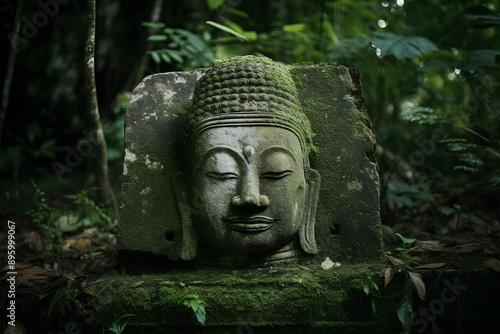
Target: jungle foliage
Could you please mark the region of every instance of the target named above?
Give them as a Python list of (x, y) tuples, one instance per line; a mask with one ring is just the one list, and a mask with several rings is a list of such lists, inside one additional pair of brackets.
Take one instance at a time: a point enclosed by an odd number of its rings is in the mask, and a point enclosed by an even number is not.
[[(500, 156), (499, 142), (500, 124), (499, 76), (500, 42), (498, 32), (500, 21), (496, 1), (467, 0), (452, 4), (437, 0), (368, 0), (262, 1), (220, 0), (167, 2), (158, 0), (146, 4), (134, 0), (98, 2), (96, 32), (96, 76), (99, 107), (108, 149), (111, 177), (116, 191), (119, 187), (120, 171), (123, 152), (123, 114), (134, 86), (146, 75), (166, 71), (182, 71), (208, 66), (217, 59), (246, 54), (264, 55), (287, 64), (306, 62), (337, 64), (358, 67), (362, 75), (366, 108), (372, 120), (377, 137), (381, 180), (383, 222), (392, 225), (403, 222), (444, 235), (450, 232), (449, 224), (437, 225), (437, 221), (457, 220), (472, 231), (479, 229), (485, 233), (498, 230), (500, 174), (499, 162)], [(2, 212), (21, 212), (29, 208), (27, 204), (15, 204), (24, 196), (31, 197), (30, 177), (61, 193), (72, 193), (94, 185), (97, 150), (93, 149), (70, 167), (70, 163), (92, 127), (88, 111), (83, 67), (87, 22), (86, 8), (84, 2), (69, 2), (48, 8), (26, 1), (6, 1), (1, 8), (4, 56), (15, 54), (15, 63), (3, 63), (2, 74), (13, 71), (13, 82), (3, 81), (9, 93), (1, 142)], [(57, 173), (54, 162), (69, 166), (65, 174)], [(46, 20), (40, 21), (41, 13), (45, 13)], [(15, 26), (16, 14), (21, 26)]]

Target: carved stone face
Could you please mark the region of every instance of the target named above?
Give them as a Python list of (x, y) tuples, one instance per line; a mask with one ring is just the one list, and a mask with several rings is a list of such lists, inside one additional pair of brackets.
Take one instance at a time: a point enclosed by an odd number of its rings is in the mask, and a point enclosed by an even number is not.
[(290, 131), (280, 127), (260, 126), (211, 127), (198, 135), (193, 146), (191, 179), (191, 205), (194, 209), (193, 219), (199, 238), (214, 248), (223, 252), (238, 254), (253, 254), (275, 250), (291, 242), (304, 222), (304, 210), (307, 200), (307, 182), (304, 174), (303, 155), (299, 139)]

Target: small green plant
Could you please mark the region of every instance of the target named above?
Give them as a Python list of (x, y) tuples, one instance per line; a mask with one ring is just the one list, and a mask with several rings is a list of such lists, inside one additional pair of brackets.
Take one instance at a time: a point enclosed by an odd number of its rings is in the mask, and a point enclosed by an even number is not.
[(380, 291), (378, 286), (370, 275), (367, 275), (363, 278), (359, 279), (355, 279), (353, 282), (358, 286), (360, 286), (365, 294), (370, 297), (372, 311), (375, 315), (376, 311), (376, 306), (375, 301), (373, 297), (376, 295), (379, 295)]
[(198, 322), (202, 325), (205, 325), (206, 315), (206, 311), (205, 309), (207, 305), (206, 302), (201, 299), (198, 295), (194, 294), (187, 294), (181, 296), (179, 302), (179, 304), (181, 304), (191, 309), (194, 313)]
[(151, 33), (147, 40), (155, 43), (161, 48), (147, 52), (149, 53), (156, 64), (160, 64), (163, 61), (168, 64), (175, 63), (182, 64), (189, 63), (194, 66), (207, 66), (213, 62), (215, 58), (214, 54), (208, 47), (207, 42), (212, 38), (208, 32), (201, 38), (188, 30), (171, 28), (167, 27), (164, 23), (158, 22), (143, 22), (142, 25), (150, 29)]
[(113, 323), (108, 330), (109, 331), (115, 334), (122, 334), (128, 324), (129, 318), (136, 316), (133, 314), (124, 314), (114, 321)]
[(400, 254), (403, 259), (394, 258), (389, 255), (392, 264), (390, 268), (386, 268), (384, 275), (385, 285), (386, 287), (392, 279), (395, 271), (404, 273), (405, 286), (401, 294), (401, 300), (397, 312), (398, 317), (406, 332), (410, 332), (411, 322), (413, 311), (413, 299), (415, 292), (421, 300), (425, 300), (426, 290), (425, 284), (421, 275), (411, 270), (410, 266), (419, 262), (422, 258), (411, 255), (412, 250), (411, 245), (417, 240), (413, 238), (407, 238), (398, 233), (394, 234), (402, 241), (402, 247), (398, 247), (393, 249)]
[(45, 192), (37, 186), (37, 185), (32, 179), (32, 183), (35, 189), (34, 200), (36, 209), (28, 211), (27, 215), (31, 216), (34, 224), (40, 228), (41, 228), (45, 236), (46, 245), (47, 249), (52, 249), (55, 244), (59, 244), (62, 239), (62, 232), (57, 228), (56, 223), (57, 218), (60, 214), (58, 210), (48, 205)]
[(46, 250), (52, 250), (56, 246), (62, 245), (63, 239), (64, 232), (72, 232), (81, 227), (86, 228), (93, 227), (100, 223), (105, 222), (106, 227), (113, 227), (117, 225), (117, 220), (109, 215), (103, 210), (92, 200), (88, 196), (88, 192), (95, 189), (84, 190), (74, 195), (67, 195), (63, 197), (72, 200), (69, 206), (62, 209), (55, 208), (50, 206), (47, 201), (45, 192), (32, 180), (35, 191), (34, 199), (35, 205), (35, 209), (28, 211), (27, 215), (31, 216), (33, 222), (43, 231)]
[(407, 266), (411, 266), (418, 263), (421, 259), (420, 257), (411, 255), (412, 249), (411, 251), (410, 245), (414, 243), (417, 240), (413, 238), (407, 238), (398, 233), (394, 234), (401, 240), (403, 244), (402, 247), (398, 247), (394, 249), (397, 252), (403, 257), (404, 264)]
[(56, 311), (60, 312), (63, 315), (65, 315), (67, 310), (70, 310), (76, 295), (76, 291), (74, 283), (75, 281), (75, 276), (69, 274), (63, 275), (67, 280), (63, 286), (58, 287), (49, 305), (48, 310), (48, 315), (50, 316), (54, 315)]
[(94, 225), (98, 222), (102, 220), (106, 221), (107, 226), (112, 226), (116, 225), (116, 220), (111, 217), (105, 212), (92, 200), (88, 196), (88, 192), (97, 189), (95, 188), (89, 188), (91, 189), (83, 190), (79, 194), (71, 195), (65, 195), (64, 197), (72, 200), (74, 205), (74, 214), (79, 217), (84, 217), (82, 221), (84, 227), (90, 227)]

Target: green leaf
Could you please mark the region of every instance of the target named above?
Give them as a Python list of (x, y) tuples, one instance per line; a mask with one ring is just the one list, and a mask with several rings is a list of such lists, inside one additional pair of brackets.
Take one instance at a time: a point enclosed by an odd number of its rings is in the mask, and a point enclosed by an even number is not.
[(396, 236), (400, 238), (405, 245), (408, 244), (410, 244), (416, 241), (418, 239), (411, 238), (407, 238), (398, 233), (395, 233)]
[(500, 175), (496, 175), (492, 177), (491, 177), (489, 181), (488, 182), (488, 187), (491, 188), (495, 188), (499, 186), (500, 186)]
[(209, 42), (212, 38), (210, 32), (206, 30), (204, 30), (202, 34), (202, 37), (205, 42)]
[(225, 2), (225, 0), (207, 0), (207, 5), (210, 10), (214, 10), (218, 8), (224, 4)]
[(394, 55), (398, 60), (415, 58), (423, 55), (422, 52), (430, 52), (439, 50), (433, 42), (426, 38), (417, 36), (411, 37), (397, 36), (391, 33), (385, 32), (378, 32), (375, 39), (370, 40), (373, 46), (381, 50), (383, 56), (389, 54)]
[(206, 21), (207, 24), (212, 26), (223, 31), (228, 33), (236, 37), (241, 40), (247, 41), (249, 39), (243, 35), (228, 27), (212, 21)]
[(194, 47), (199, 51), (202, 51), (206, 46), (205, 42), (198, 36), (191, 34), (191, 35), (187, 37), (187, 41)]
[(179, 63), (183, 63), (184, 61), (181, 56), (179, 51), (173, 50), (168, 50), (168, 55), (172, 58)]
[(403, 326), (406, 332), (410, 332), (411, 326), (411, 318), (412, 310), (410, 293), (410, 289), (405, 289), (399, 306), (397, 312), (398, 318)]
[(249, 14), (247, 14), (247, 13), (237, 9), (234, 7), (229, 7), (228, 10), (231, 14), (244, 18), (249, 18)]
[(305, 26), (304, 22), (299, 24), (292, 24), (284, 25), (283, 27), (283, 31), (290, 33), (298, 32), (303, 30)]
[(158, 52), (153, 51), (152, 53), (151, 51), (151, 56), (155, 63), (159, 64), (161, 61), (161, 59), (158, 53)]
[(468, 173), (474, 173), (478, 170), (477, 169), (469, 166), (462, 165), (458, 165), (454, 167), (454, 170), (462, 170)]
[(450, 215), (456, 212), (457, 210), (452, 208), (448, 206), (440, 206), (439, 209), (440, 213), (446, 216)]
[(373, 287), (375, 291), (379, 291), (379, 288), (377, 284), (371, 279), (371, 276), (370, 279), (369, 278), (371, 284)]
[(363, 291), (366, 292), (364, 293), (368, 295), (369, 293), (369, 286), (366, 284), (363, 285)]
[(500, 51), (493, 50), (487, 49), (477, 49), (479, 50), (474, 50), (467, 53), (467, 61), (458, 64), (457, 67), (463, 70), (470, 71), (474, 71), (481, 67), (488, 66), (498, 66), (497, 58), (500, 57)]
[(152, 42), (160, 41), (164, 41), (168, 39), (169, 38), (165, 35), (152, 35), (148, 37), (148, 41), (154, 41)]
[(149, 28), (153, 30), (160, 30), (164, 28), (165, 26), (165, 24), (160, 22), (142, 22), (142, 26)]
[(439, 117), (434, 114), (434, 109), (425, 107), (414, 107), (409, 109), (409, 110), (402, 114), (403, 119), (407, 120), (411, 122), (415, 122), (421, 125), (432, 125), (436, 124), (440, 120)]
[(205, 307), (203, 305), (196, 313), (195, 311), (195, 315), (197, 319), (197, 320), (201, 325), (205, 325), (206, 317)]
[(161, 52), (160, 55), (162, 60), (167, 63), (170, 64), (171, 62), (171, 60), (167, 53), (163, 52)]
[(492, 11), (486, 7), (481, 5), (475, 5), (477, 6), (470, 7), (464, 10), (463, 15), (466, 19), (471, 21), (473, 27), (481, 29), (482, 28), (487, 28), (496, 25), (500, 25), (500, 16)]

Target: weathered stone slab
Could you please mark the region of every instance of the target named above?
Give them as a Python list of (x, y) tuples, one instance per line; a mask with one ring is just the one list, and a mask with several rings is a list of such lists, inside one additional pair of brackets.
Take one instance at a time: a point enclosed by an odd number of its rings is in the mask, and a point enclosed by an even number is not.
[[(220, 332), (240, 333), (260, 332), (265, 328), (274, 328), (274, 332), (298, 326), (303, 330), (298, 333), (316, 333), (317, 328), (325, 327), (330, 330), (335, 329), (350, 328), (352, 332), (364, 332), (369, 327), (373, 333), (389, 333), (400, 327), (398, 323), (395, 307), (400, 298), (385, 299), (381, 298), (376, 299), (378, 311), (386, 315), (380, 319), (372, 312), (370, 297), (367, 297), (356, 280), (372, 273), (366, 265), (344, 266), (329, 270), (324, 270), (314, 266), (314, 272), (302, 270), (290, 264), (272, 269), (245, 269), (239, 270), (214, 268), (191, 270), (174, 270), (167, 275), (155, 274), (143, 274), (139, 276), (113, 275), (100, 277), (99, 287), (110, 286), (107, 292), (100, 294), (96, 312), (96, 323), (108, 323), (114, 314), (134, 314), (128, 325), (135, 333), (141, 326), (150, 329), (154, 327), (165, 328), (168, 333), (205, 332), (219, 328)], [(182, 296), (188, 294), (195, 294), (206, 303), (206, 328), (197, 323), (192, 310), (178, 303)], [(134, 283), (143, 281), (141, 285), (133, 288)]]
[[(362, 106), (361, 90), (357, 72), (341, 66), (307, 65), (295, 65), (290, 68), (305, 113), (309, 119), (315, 136), (313, 141), (320, 152), (310, 165), (321, 174), (321, 184), (318, 208), (316, 214), (316, 237), (319, 249), (318, 259), (324, 259), (327, 255), (333, 260), (348, 263), (375, 261), (382, 259), (381, 234), (379, 212), (379, 188), (377, 168), (375, 158), (375, 141), (369, 120)], [(179, 160), (179, 144), (182, 139), (180, 123), (175, 115), (183, 109), (191, 98), (196, 81), (207, 71), (201, 68), (193, 72), (162, 73), (146, 77), (134, 91), (125, 119), (125, 150), (119, 236), (119, 249), (125, 254), (137, 254), (165, 256), (172, 260), (180, 259), (182, 228), (172, 181), (175, 175), (182, 169)]]

